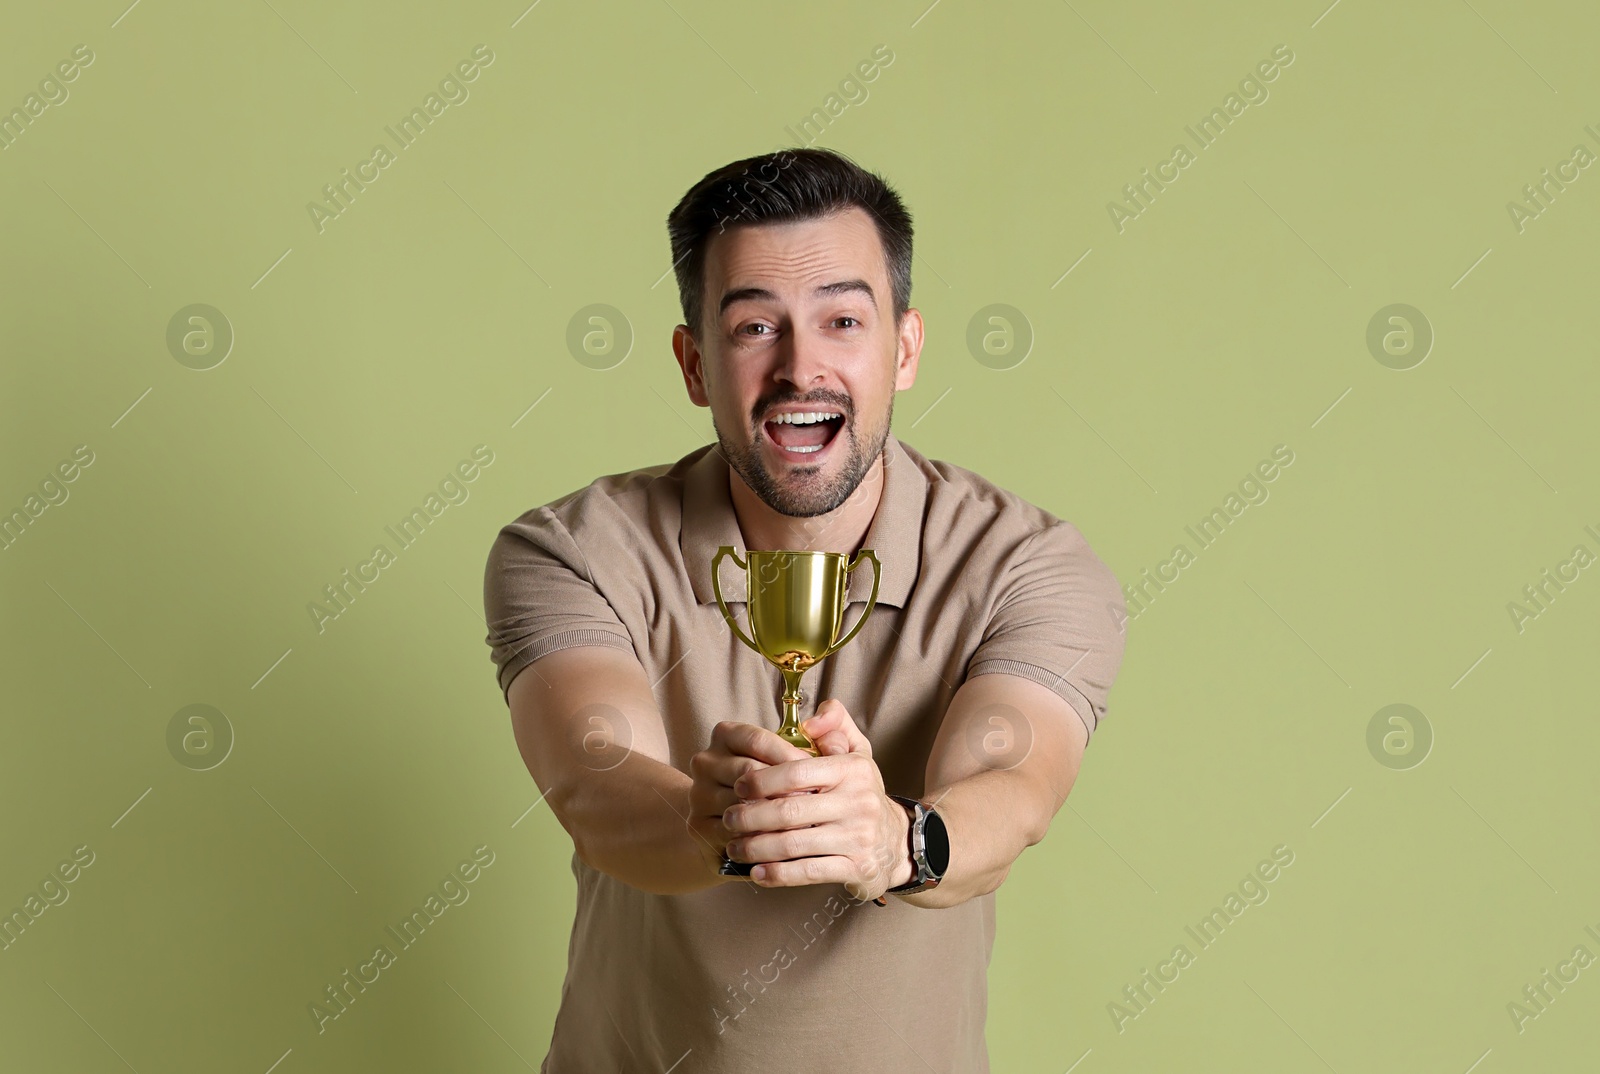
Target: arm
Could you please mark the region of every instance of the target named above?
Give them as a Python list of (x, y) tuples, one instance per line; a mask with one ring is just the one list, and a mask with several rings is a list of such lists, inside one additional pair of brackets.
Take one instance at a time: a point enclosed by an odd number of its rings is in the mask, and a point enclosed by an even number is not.
[(687, 825), (692, 777), (670, 766), (664, 722), (637, 657), (616, 648), (581, 646), (558, 650), (538, 659), (535, 673), (515, 675), (507, 692), (513, 728), (521, 755), (559, 823), (571, 837), (577, 854), (585, 863), (632, 886), (654, 894), (679, 894), (701, 890), (735, 878), (716, 875), (722, 847), (711, 847)]
[(994, 673), (967, 679), (952, 698), (929, 756), (922, 802), (936, 808), (949, 831), (951, 856), (943, 881), (932, 890), (901, 896), (902, 901), (924, 908), (950, 907), (998, 889), (1022, 850), (1041, 841), (1076, 779), (1088, 738), (1087, 727), (1074, 709), (1051, 689), (1017, 676)]
[(937, 807), (950, 832), (951, 858), (944, 881), (935, 889), (901, 898), (922, 907), (948, 907), (997, 889), (1024, 848), (1040, 842), (1075, 782), (1089, 735), (1106, 713), (1106, 700), (1124, 655), (1126, 609), (1114, 574), (1094, 553), (1075, 526), (1059, 520), (1034, 534), (1017, 552), (1000, 578), (1004, 594), (969, 664), (966, 679), (952, 699), (928, 759), (922, 801)]
[[(1026, 678), (990, 672), (964, 682), (949, 705), (929, 757), (922, 801), (937, 808), (950, 836), (951, 858), (937, 888), (897, 897), (922, 908), (944, 908), (996, 890), (1023, 849), (1041, 841), (1076, 777), (1089, 735), (1084, 720), (1058, 693)], [(830, 882), (843, 883), (855, 898), (874, 898), (910, 879), (913, 869), (908, 846), (909, 815), (887, 795), (869, 743), (838, 699), (826, 699), (802, 726), (815, 738), (823, 755), (753, 768), (730, 781), (739, 803), (728, 811), (728, 826), (735, 835), (727, 850), (735, 860), (767, 863), (755, 882), (764, 886), (792, 886)], [(808, 788), (820, 791), (815, 797), (778, 798)]]
[(622, 620), (598, 585), (578, 542), (548, 505), (525, 514), (498, 534), (486, 564), (484, 591), (487, 638), (510, 712), (519, 752), (557, 819), (573, 840), (576, 855), (591, 867), (651, 894), (684, 894), (741, 878), (718, 874), (728, 836), (721, 814), (737, 800), (730, 785), (744, 772), (805, 755), (766, 729), (728, 721), (715, 727), (710, 745), (690, 758), (689, 774), (673, 768), (664, 720)]

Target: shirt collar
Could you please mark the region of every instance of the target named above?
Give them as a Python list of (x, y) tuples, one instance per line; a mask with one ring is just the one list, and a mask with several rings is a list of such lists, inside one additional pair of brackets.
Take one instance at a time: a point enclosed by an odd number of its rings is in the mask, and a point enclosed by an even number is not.
[[(928, 480), (892, 432), (883, 444), (884, 482), (878, 506), (861, 547), (874, 551), (883, 569), (876, 603), (903, 609), (919, 571), (923, 519)], [(684, 479), (680, 547), (695, 595), (700, 605), (716, 602), (711, 580), (711, 560), (721, 545), (730, 545), (742, 556), (746, 552), (729, 491), (729, 467), (719, 448), (714, 443), (702, 449), (702, 457), (690, 466)], [(728, 560), (721, 563), (721, 591), (725, 602), (746, 601), (745, 575)], [(865, 602), (872, 591), (871, 562), (865, 562), (851, 574), (847, 600)]]

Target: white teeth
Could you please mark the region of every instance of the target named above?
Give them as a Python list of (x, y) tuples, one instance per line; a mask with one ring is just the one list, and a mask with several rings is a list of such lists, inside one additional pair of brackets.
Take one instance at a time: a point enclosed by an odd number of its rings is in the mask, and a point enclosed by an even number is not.
[(782, 414), (771, 420), (775, 423), (783, 423), (800, 425), (816, 423), (828, 419), (841, 416), (834, 412), (805, 412), (803, 413), (794, 413)]
[(807, 447), (794, 447), (788, 448), (785, 450), (802, 453), (808, 453), (820, 450), (823, 445), (815, 445)]

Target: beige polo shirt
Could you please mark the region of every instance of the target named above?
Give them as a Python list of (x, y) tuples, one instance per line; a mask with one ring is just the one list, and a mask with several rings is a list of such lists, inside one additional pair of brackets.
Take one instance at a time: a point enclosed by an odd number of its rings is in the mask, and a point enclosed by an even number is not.
[[(728, 883), (688, 895), (651, 895), (586, 865), (573, 854), (578, 900), (562, 997), (543, 1071), (556, 1074), (619, 1070), (705, 1074), (838, 1070), (986, 1072), (987, 971), (995, 932), (994, 893), (945, 909), (920, 909), (891, 896), (887, 906), (853, 902), (841, 884), (772, 889)], [(878, 605), (856, 638), (805, 675), (802, 720), (829, 696), (841, 700), (871, 743), (888, 792), (920, 798), (930, 749), (954, 690), (969, 676), (1001, 671), (1040, 682), (1066, 699), (1091, 733), (1102, 718), (1123, 651), (1123, 600), (1116, 580), (1075, 527), (963, 468), (928, 459), (891, 434), (884, 447), (885, 484), (865, 541), (883, 563)], [(710, 561), (721, 544), (746, 550), (729, 493), (729, 467), (713, 444), (673, 462), (606, 477), (523, 515), (498, 532), (484, 576), (487, 638), (504, 692), (520, 670), (547, 653), (576, 645), (605, 645), (634, 653), (646, 671), (665, 722), (672, 765), (685, 772), (719, 720), (757, 720), (774, 731), (780, 720), (781, 674), (731, 634), (717, 607), (710, 580)], [(852, 572), (846, 621), (853, 624), (871, 590), (870, 563)], [(721, 591), (744, 626), (743, 573), (724, 561)]]

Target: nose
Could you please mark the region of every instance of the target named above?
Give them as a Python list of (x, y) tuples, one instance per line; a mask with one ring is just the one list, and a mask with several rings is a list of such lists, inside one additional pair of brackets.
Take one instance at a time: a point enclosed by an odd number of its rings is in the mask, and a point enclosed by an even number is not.
[(803, 330), (796, 329), (791, 331), (775, 350), (777, 363), (773, 373), (774, 381), (790, 383), (802, 392), (825, 383), (828, 371), (825, 353), (825, 341), (809, 335)]

